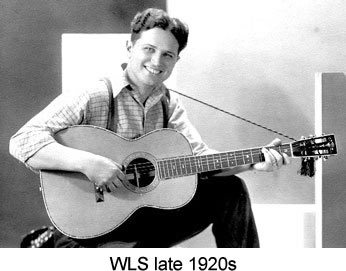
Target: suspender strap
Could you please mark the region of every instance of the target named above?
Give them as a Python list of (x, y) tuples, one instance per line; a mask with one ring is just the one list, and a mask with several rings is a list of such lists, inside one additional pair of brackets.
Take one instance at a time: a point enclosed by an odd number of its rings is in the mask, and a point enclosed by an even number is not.
[(168, 118), (169, 112), (168, 107), (168, 103), (166, 95), (163, 95), (161, 99), (162, 106), (163, 110), (163, 128), (167, 128), (168, 126)]
[(113, 91), (111, 83), (109, 79), (105, 77), (100, 80), (104, 81), (107, 87), (109, 96), (109, 108), (108, 112), (107, 127), (105, 127), (109, 130), (113, 130), (110, 128), (112, 128), (114, 121), (114, 112), (115, 112), (114, 108), (114, 104)]

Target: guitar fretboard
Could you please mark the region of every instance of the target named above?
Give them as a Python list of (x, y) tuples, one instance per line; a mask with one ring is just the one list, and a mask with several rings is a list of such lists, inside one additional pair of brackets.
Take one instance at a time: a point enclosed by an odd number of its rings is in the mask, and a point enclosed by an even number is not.
[[(212, 171), (221, 169), (225, 169), (243, 165), (261, 162), (265, 160), (264, 156), (262, 152), (262, 148), (252, 148), (254, 149), (249, 149), (204, 155), (196, 156), (184, 156), (159, 160), (158, 165), (159, 172), (161, 179), (167, 179), (192, 175), (199, 173)], [(286, 153), (290, 157), (292, 156), (291, 145), (289, 144), (285, 144), (277, 147), (269, 147), (276, 150), (281, 153)]]

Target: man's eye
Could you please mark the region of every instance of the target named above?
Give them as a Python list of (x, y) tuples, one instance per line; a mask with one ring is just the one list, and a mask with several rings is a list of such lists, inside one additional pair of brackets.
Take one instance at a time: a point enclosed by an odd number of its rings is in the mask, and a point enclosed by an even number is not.
[(171, 54), (167, 54), (169, 53), (163, 55), (168, 58), (173, 58), (173, 55)]
[(144, 50), (148, 52), (152, 52), (155, 50), (153, 48), (149, 47), (144, 47)]

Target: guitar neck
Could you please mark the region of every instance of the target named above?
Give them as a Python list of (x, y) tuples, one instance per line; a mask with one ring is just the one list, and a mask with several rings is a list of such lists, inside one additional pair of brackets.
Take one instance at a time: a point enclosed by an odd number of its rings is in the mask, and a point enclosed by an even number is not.
[[(185, 176), (222, 169), (226, 169), (248, 164), (263, 162), (265, 159), (261, 148), (256, 148), (225, 152), (196, 156), (186, 156), (163, 159), (158, 161), (158, 168), (161, 179), (167, 179)], [(274, 147), (269, 148), (274, 149), (281, 153), (285, 153), (290, 157), (292, 157), (292, 147), (290, 143)]]

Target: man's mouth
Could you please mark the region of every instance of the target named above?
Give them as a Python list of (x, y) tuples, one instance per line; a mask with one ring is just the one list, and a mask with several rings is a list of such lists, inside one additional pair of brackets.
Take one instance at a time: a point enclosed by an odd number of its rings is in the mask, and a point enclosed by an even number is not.
[(157, 75), (161, 73), (162, 71), (156, 69), (146, 66), (145, 65), (146, 70), (155, 75)]

